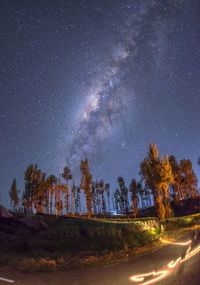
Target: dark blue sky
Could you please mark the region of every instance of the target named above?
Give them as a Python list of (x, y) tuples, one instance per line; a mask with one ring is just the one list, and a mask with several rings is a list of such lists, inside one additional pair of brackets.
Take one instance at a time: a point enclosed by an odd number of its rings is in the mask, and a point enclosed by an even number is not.
[(0, 174), (2, 199), (4, 204), (8, 206), (8, 192), (13, 178), (16, 177), (19, 189), (23, 190), (24, 169), (31, 163), (37, 163), (40, 169), (48, 174), (53, 173), (57, 175), (66, 163), (72, 168), (78, 185), (80, 160), (88, 157), (94, 179), (104, 178), (114, 188), (118, 176), (124, 176), (127, 186), (133, 177), (138, 178), (139, 164), (146, 156), (150, 142), (156, 143), (161, 153), (175, 154), (176, 159), (191, 158), (197, 177), (200, 171), (197, 165), (197, 158), (200, 154), (200, 133), (199, 129), (200, 113), (200, 2), (196, 0), (150, 0), (146, 1), (132, 0), (85, 0), (67, 1), (23, 0), (19, 1), (1, 0), (0, 25), (1, 44), (0, 55), (0, 82), (1, 86), (0, 101)]

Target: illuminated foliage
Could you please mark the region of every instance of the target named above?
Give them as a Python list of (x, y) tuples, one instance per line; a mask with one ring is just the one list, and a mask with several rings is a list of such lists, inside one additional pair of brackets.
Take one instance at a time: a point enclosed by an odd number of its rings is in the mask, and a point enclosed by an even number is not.
[(49, 202), (49, 195), (50, 197), (50, 214), (52, 214), (53, 204), (53, 197), (55, 193), (55, 186), (54, 188), (55, 184), (56, 186), (57, 180), (56, 176), (55, 176), (51, 174), (50, 177), (49, 175), (46, 181), (48, 190), (48, 195), (47, 199), (48, 199), (47, 205)]
[(170, 156), (169, 160), (172, 168), (172, 172), (174, 179), (174, 183), (171, 187), (173, 192), (172, 195), (175, 204), (181, 206), (183, 205), (183, 201), (184, 199), (193, 198), (198, 196), (198, 181), (192, 167), (192, 163), (190, 160), (182, 159), (179, 165), (174, 156)]
[(184, 200), (185, 199), (192, 198), (197, 196), (198, 194), (198, 181), (196, 176), (193, 170), (192, 166), (192, 162), (188, 159), (184, 159), (180, 161), (180, 166), (182, 177), (182, 181), (181, 186)]
[(168, 157), (166, 154), (165, 159), (162, 157), (158, 158), (158, 154), (159, 152), (155, 144), (150, 144), (148, 156), (140, 165), (142, 175), (145, 180), (146, 185), (152, 190), (152, 194), (154, 198), (154, 202), (156, 209), (158, 217), (162, 218), (165, 217), (169, 218), (172, 214), (170, 205), (169, 190), (168, 192), (169, 184), (174, 184), (174, 180), (172, 175), (171, 166), (168, 159)]

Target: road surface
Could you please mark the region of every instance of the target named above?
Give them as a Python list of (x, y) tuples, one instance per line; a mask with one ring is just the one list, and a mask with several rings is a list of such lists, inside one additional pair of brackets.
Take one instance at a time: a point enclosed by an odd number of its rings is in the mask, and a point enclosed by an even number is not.
[[(161, 269), (173, 259), (176, 259), (181, 253), (182, 247), (175, 245), (167, 245), (149, 254), (118, 264), (90, 269), (84, 270), (76, 270), (64, 272), (48, 273), (22, 274), (24, 273), (0, 269), (0, 277), (16, 280), (14, 284), (25, 285), (42, 285), (46, 284), (51, 285), (129, 285), (142, 284), (142, 282), (135, 283), (130, 281), (129, 278), (134, 275), (149, 272), (156, 270), (157, 271)], [(163, 280), (156, 283), (157, 284), (167, 285), (171, 284), (196, 285), (200, 285), (200, 252), (180, 265), (177, 269), (173, 271), (173, 275), (168, 276)], [(0, 285), (9, 284), (3, 281), (0, 281)]]

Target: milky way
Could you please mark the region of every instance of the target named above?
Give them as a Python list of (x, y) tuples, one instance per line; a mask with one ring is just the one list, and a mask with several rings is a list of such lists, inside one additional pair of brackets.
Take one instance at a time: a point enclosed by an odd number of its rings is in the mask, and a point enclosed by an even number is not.
[[(136, 61), (138, 54), (138, 50), (140, 46), (141, 37), (144, 37), (142, 29), (145, 25), (149, 26), (149, 34), (148, 38), (143, 40), (149, 48), (148, 54), (151, 59), (156, 58), (154, 62), (159, 69), (162, 60), (163, 42), (166, 36), (166, 32), (163, 33), (163, 28), (165, 25), (165, 19), (162, 19), (162, 26), (159, 23), (161, 16), (158, 12), (157, 18), (152, 14), (160, 8), (164, 8), (156, 1), (144, 1), (135, 7), (137, 11), (129, 18), (124, 20), (122, 24), (118, 26), (118, 31), (121, 36), (120, 41), (114, 45), (111, 44), (109, 60), (107, 59), (97, 78), (92, 78), (89, 90), (83, 95), (84, 99), (84, 103), (77, 116), (71, 135), (67, 134), (67, 148), (66, 162), (70, 164), (71, 168), (76, 171), (79, 167), (81, 159), (87, 158), (91, 161), (98, 162), (97, 155), (103, 156), (101, 148), (107, 137), (112, 137), (113, 133), (118, 126), (120, 122), (129, 111), (134, 109), (134, 105), (135, 93), (133, 89), (131, 91), (125, 83), (124, 80), (131, 64), (136, 73), (138, 73)], [(175, 8), (176, 1), (173, 4)]]
[(115, 189), (118, 177), (123, 175), (127, 186), (133, 177), (139, 179), (139, 165), (146, 155), (150, 142), (156, 143), (161, 154), (174, 154), (178, 160), (185, 158), (191, 159), (196, 173), (200, 173), (197, 163), (200, 147), (199, 123), (200, 95), (200, 0), (56, 0), (42, 0), (26, 1), (0, 0), (1, 5), (0, 26), (1, 39), (0, 64), (1, 91), (0, 96), (0, 150), (1, 195), (4, 205), (9, 205), (8, 195), (13, 178), (17, 178), (17, 187), (22, 193), (24, 189), (24, 171), (29, 164), (36, 163), (43, 173), (59, 175), (66, 164), (73, 170), (77, 186), (80, 180), (80, 160), (88, 158), (93, 179), (103, 179), (111, 184), (111, 190)]

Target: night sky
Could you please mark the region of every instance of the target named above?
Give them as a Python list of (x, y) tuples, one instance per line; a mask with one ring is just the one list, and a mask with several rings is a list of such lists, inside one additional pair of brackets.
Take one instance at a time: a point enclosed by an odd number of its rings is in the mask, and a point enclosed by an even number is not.
[(76, 178), (76, 185), (80, 183), (80, 161), (87, 157), (94, 180), (102, 178), (109, 183), (114, 191), (118, 176), (123, 176), (128, 186), (133, 177), (138, 179), (139, 165), (146, 155), (150, 142), (156, 143), (161, 154), (174, 154), (178, 160), (188, 157), (192, 160), (195, 172), (199, 178), (200, 169), (196, 163), (200, 152), (200, 0), (195, 0), (55, 0), (6, 0), (0, 2), (0, 138), (0, 188), (3, 204), (9, 206), (8, 192), (13, 178), (16, 177), (18, 188), (22, 191), (24, 187), (24, 171), (29, 164), (37, 163), (40, 169), (48, 174), (58, 175), (66, 164), (70, 166)]

